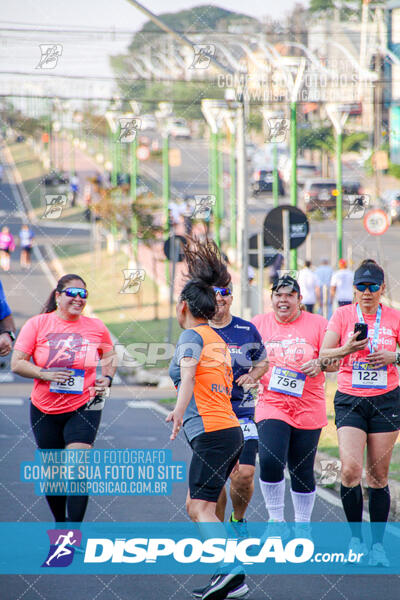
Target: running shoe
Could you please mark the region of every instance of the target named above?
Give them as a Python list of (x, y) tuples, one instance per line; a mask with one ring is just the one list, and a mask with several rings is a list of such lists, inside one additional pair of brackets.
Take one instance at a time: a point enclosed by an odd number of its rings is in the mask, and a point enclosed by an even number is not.
[(234, 514), (233, 511), (229, 519), (230, 524), (231, 523), (232, 527), (236, 534), (240, 538), (248, 538), (249, 534), (247, 526), (247, 520), (244, 518), (238, 520), (234, 518)]
[(369, 553), (369, 558), (368, 565), (374, 567), (379, 566), (386, 567), (390, 567), (390, 563), (383, 546), (381, 543), (374, 543)]
[[(356, 537), (352, 537), (349, 544), (347, 556), (348, 556), (348, 562), (357, 565), (361, 565), (365, 564), (365, 561), (368, 554), (368, 550), (366, 545), (360, 538)], [(352, 560), (352, 557), (357, 556), (357, 557), (361, 554), (360, 560)]]
[(236, 589), (244, 583), (245, 577), (244, 573), (232, 572), (227, 574), (221, 574), (212, 580), (203, 593), (202, 600), (225, 600), (230, 592)]
[[(244, 582), (227, 594), (226, 599), (234, 599), (243, 598), (249, 592), (249, 588), (245, 582)], [(202, 588), (194, 589), (192, 592), (192, 596), (195, 598), (202, 598), (203, 594), (208, 588), (209, 584)]]
[(263, 534), (261, 540), (263, 543), (269, 537), (281, 537), (283, 544), (290, 539), (291, 535), (290, 528), (288, 524), (284, 521), (277, 521), (273, 519), (269, 519), (266, 529)]
[(220, 574), (219, 571), (211, 576), (209, 581), (206, 585), (201, 588), (197, 588), (193, 590), (192, 591), (192, 596), (196, 598), (202, 598), (203, 594), (208, 588), (210, 585)]
[(294, 527), (294, 537), (299, 538), (306, 538), (312, 540), (312, 532), (311, 523), (309, 522), (295, 522)]

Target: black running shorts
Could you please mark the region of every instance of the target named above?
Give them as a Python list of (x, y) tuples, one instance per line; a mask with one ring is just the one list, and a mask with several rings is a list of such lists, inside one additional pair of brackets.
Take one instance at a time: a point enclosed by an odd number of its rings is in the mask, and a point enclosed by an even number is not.
[(193, 453), (189, 471), (189, 490), (191, 499), (199, 499), (216, 503), (222, 489), (238, 459), (243, 447), (243, 434), (240, 426), (211, 432), (205, 432), (195, 437), (190, 443)]
[(50, 414), (44, 413), (31, 403), (31, 421), (32, 429), (39, 449), (62, 449), (72, 443), (83, 443), (92, 445), (95, 439), (101, 418), (102, 410), (88, 410), (86, 404), (74, 411), (58, 414)]
[(398, 387), (393, 390), (383, 394), (371, 397), (350, 395), (337, 391), (334, 399), (335, 413), (335, 423), (338, 429), (344, 426), (348, 426), (357, 428), (369, 433), (391, 432), (400, 430), (400, 391)]
[(256, 457), (258, 450), (258, 440), (254, 439), (249, 439), (244, 441), (244, 445), (239, 458), (239, 464), (250, 465), (255, 466), (256, 462)]

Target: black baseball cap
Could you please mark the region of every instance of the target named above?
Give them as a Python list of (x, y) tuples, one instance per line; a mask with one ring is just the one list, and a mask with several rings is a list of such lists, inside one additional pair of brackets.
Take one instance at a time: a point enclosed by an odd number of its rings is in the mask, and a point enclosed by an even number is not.
[(272, 291), (276, 291), (282, 287), (292, 287), (291, 291), (294, 291), (300, 294), (300, 287), (296, 279), (295, 279), (288, 275), (284, 275), (275, 282), (272, 287)]
[(382, 268), (375, 264), (371, 263), (372, 264), (362, 265), (355, 271), (354, 277), (353, 284), (356, 285), (360, 283), (382, 284), (384, 280), (384, 272)]

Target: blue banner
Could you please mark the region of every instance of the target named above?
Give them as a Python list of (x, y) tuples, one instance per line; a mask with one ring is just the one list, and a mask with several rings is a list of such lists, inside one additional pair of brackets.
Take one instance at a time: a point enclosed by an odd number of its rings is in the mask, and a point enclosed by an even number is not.
[(199, 524), (174, 522), (164, 523), (70, 523), (62, 529), (51, 523), (4, 523), (0, 524), (0, 574), (187, 574), (214, 573), (218, 567), (227, 570), (239, 569), (249, 574), (400, 574), (400, 523), (392, 523), (387, 527), (383, 543), (388, 562), (386, 566), (371, 564), (369, 554), (374, 526), (378, 536), (382, 533), (382, 524), (363, 523), (363, 534), (365, 542), (365, 553), (349, 546), (350, 531), (347, 523), (312, 523), (311, 529), (300, 523), (249, 523), (247, 532), (236, 529), (237, 525), (229, 523), (205, 523)]

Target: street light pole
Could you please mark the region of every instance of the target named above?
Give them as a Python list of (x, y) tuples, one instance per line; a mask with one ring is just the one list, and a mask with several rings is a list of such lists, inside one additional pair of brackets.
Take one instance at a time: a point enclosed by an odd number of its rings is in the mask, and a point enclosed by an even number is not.
[(212, 193), (215, 198), (214, 227), (214, 231), (215, 241), (218, 247), (220, 247), (220, 204), (219, 181), (219, 167), (218, 144), (218, 130), (212, 130), (211, 135), (212, 149), (211, 153), (212, 159)]
[[(295, 207), (297, 206), (297, 102), (292, 100), (290, 107), (290, 145), (291, 167), (291, 182), (290, 197), (291, 205)], [(297, 249), (292, 249), (290, 252), (290, 269), (297, 270)]]
[[(163, 205), (164, 221), (164, 239), (168, 239), (170, 234), (169, 213), (170, 189), (170, 178), (169, 155), (169, 134), (165, 132), (162, 139), (162, 168), (163, 172), (162, 185)], [(167, 286), (170, 282), (170, 277), (168, 260), (166, 258), (165, 263), (165, 275)], [(174, 231), (172, 224), (172, 235)], [(172, 247), (174, 248), (174, 242)]]
[[(297, 100), (299, 91), (302, 83), (306, 62), (303, 56), (298, 63), (297, 67), (296, 78), (287, 70), (285, 71), (289, 91), (291, 96), (290, 109), (290, 146), (291, 168), (291, 194), (290, 192), (291, 205), (295, 207), (297, 206)], [(297, 270), (297, 249), (292, 249), (290, 252), (290, 269)]]
[(336, 140), (337, 173), (336, 182), (337, 193), (336, 202), (337, 238), (337, 258), (338, 260), (343, 258), (343, 208), (342, 185), (342, 131), (341, 129), (337, 131)]
[(278, 167), (278, 161), (277, 144), (275, 141), (273, 144), (273, 204), (274, 208), (278, 207), (279, 203), (279, 190)]
[(334, 104), (326, 104), (326, 111), (334, 127), (336, 134), (336, 158), (337, 162), (336, 177), (336, 188), (337, 192), (336, 201), (336, 219), (337, 225), (336, 229), (337, 247), (337, 260), (343, 258), (343, 205), (342, 182), (342, 136), (344, 126), (349, 114), (345, 107), (341, 107)]
[(131, 143), (130, 147), (131, 155), (130, 190), (130, 195), (132, 207), (132, 214), (131, 225), (132, 241), (133, 251), (135, 259), (137, 262), (138, 254), (138, 240), (137, 236), (138, 232), (138, 224), (136, 212), (135, 212), (137, 200), (137, 140), (136, 135), (134, 139)]
[(235, 153), (236, 141), (235, 128), (233, 127), (231, 131), (230, 161), (230, 244), (232, 248), (236, 247), (237, 240), (236, 229), (236, 158)]
[(240, 310), (242, 315), (247, 319), (245, 312), (248, 305), (247, 299), (248, 283), (248, 233), (247, 210), (247, 176), (245, 152), (245, 126), (244, 103), (240, 102), (237, 108), (237, 186), (238, 208), (237, 230), (238, 264), (241, 277), (240, 288)]

